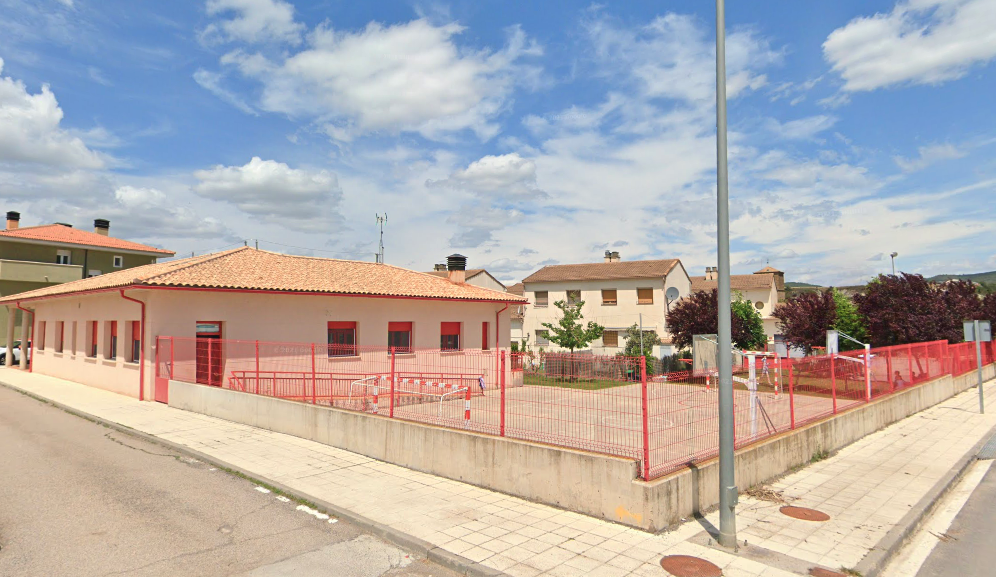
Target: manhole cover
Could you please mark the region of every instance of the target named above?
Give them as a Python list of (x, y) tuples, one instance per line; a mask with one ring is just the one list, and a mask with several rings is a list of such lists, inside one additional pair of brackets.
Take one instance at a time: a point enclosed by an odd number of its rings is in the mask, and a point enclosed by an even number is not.
[(818, 510), (808, 508), (792, 506), (784, 506), (780, 508), (780, 512), (787, 516), (800, 520), (820, 522), (824, 522), (829, 520), (830, 516)]
[(834, 571), (822, 568), (814, 567), (810, 569), (809, 574), (812, 577), (846, 577), (845, 575), (839, 572)]
[(675, 577), (722, 577), (722, 570), (713, 563), (697, 557), (681, 555), (664, 556), (660, 562), (661, 566), (669, 573)]

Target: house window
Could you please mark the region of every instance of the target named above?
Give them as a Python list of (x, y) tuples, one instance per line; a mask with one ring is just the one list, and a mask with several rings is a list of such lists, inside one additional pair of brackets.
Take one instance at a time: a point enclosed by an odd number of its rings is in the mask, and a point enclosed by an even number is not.
[(328, 336), (328, 357), (357, 356), (356, 322), (340, 321), (330, 321), (327, 326)]
[(97, 356), (98, 346), (98, 321), (87, 321), (88, 327), (87, 349), (88, 353), (87, 356), (94, 358)]
[(131, 341), (129, 361), (135, 363), (140, 362), (141, 356), (141, 342), (142, 340), (141, 321), (131, 321)]
[(77, 322), (73, 320), (71, 327), (71, 349), (70, 351), (71, 355), (75, 355), (77, 351)]
[(654, 300), (653, 295), (653, 288), (638, 288), (637, 290), (638, 304), (653, 304)]
[(113, 360), (117, 359), (116, 358), (118, 338), (117, 329), (117, 321), (107, 321), (107, 332), (108, 336), (106, 344), (107, 348), (104, 355), (106, 359)]
[(537, 330), (535, 334), (536, 334), (536, 344), (539, 346), (545, 346), (550, 344), (548, 337), (548, 330)]
[(442, 322), (441, 327), (440, 350), (460, 350), (461, 323), (457, 322)]
[(602, 295), (602, 305), (613, 306), (617, 305), (617, 293), (616, 289), (604, 289), (601, 291)]
[(548, 291), (535, 291), (535, 307), (548, 307)]
[(618, 331), (609, 331), (607, 330), (603, 332), (602, 338), (603, 346), (606, 347), (618, 347)]
[(581, 290), (567, 290), (567, 300), (569, 305), (574, 305), (581, 301)]
[(67, 250), (57, 250), (57, 264), (67, 265), (71, 264), (71, 251)]
[(46, 321), (39, 321), (38, 324), (38, 333), (35, 339), (36, 343), (35, 346), (38, 351), (43, 351), (45, 347), (46, 327)]
[(64, 349), (64, 321), (56, 321), (55, 348), (55, 352), (62, 353)]
[(490, 331), (488, 322), (482, 322), (482, 343), (481, 350), (490, 350), (489, 339), (489, 335)]
[(410, 353), (412, 350), (412, 322), (389, 322), (388, 333), (388, 346), (398, 353)]
[(93, 277), (98, 276), (102, 274), (102, 271), (97, 269), (89, 269), (87, 275), (88, 273), (88, 277)]
[(121, 256), (117, 256), (117, 255), (113, 257), (113, 267), (116, 268), (122, 268), (123, 266), (123, 257)]

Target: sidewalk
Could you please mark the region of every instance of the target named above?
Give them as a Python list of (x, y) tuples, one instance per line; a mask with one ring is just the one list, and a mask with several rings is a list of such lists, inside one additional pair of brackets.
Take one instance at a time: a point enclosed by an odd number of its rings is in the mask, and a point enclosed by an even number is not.
[[(322, 444), (133, 399), (54, 378), (0, 368), (0, 383), (87, 415), (155, 437), (266, 482), (281, 486), (331, 509), (365, 519), (399, 541), (434, 549), (476, 575), (500, 572), (514, 577), (591, 575), (612, 577), (667, 575), (658, 563), (664, 555), (691, 555), (708, 559), (723, 569), (725, 577), (805, 575), (814, 565), (835, 570), (858, 567), (870, 552), (895, 539), (897, 523), (904, 522), (947, 480), (975, 445), (986, 438), (996, 424), (996, 414), (977, 415), (977, 391), (973, 389), (863, 439), (828, 458), (789, 475), (770, 486), (793, 505), (818, 509), (832, 516), (825, 524), (796, 520), (779, 513), (780, 503), (741, 496), (738, 512), (738, 538), (748, 544), (735, 553), (713, 547), (704, 526), (718, 526), (717, 513), (682, 524), (676, 530), (655, 535), (382, 462)], [(996, 393), (996, 381), (989, 381), (986, 394)]]

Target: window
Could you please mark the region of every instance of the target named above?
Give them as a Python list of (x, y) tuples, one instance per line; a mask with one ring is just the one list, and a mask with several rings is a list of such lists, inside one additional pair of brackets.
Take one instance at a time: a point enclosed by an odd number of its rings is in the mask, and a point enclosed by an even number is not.
[(67, 250), (57, 250), (57, 264), (67, 265), (71, 264), (71, 251)]
[(330, 321), (327, 326), (328, 334), (328, 357), (353, 356), (357, 356), (356, 322), (334, 321)]
[(573, 305), (581, 300), (581, 290), (567, 290), (567, 300), (569, 305)]
[(62, 353), (64, 348), (64, 321), (57, 321), (56, 323), (55, 346), (55, 352)]
[(762, 301), (759, 301), (755, 302), (755, 308), (759, 310), (761, 310), (764, 308), (764, 304)]
[(398, 353), (410, 353), (412, 349), (412, 322), (389, 322), (388, 333), (388, 346)]
[(550, 344), (548, 337), (548, 330), (537, 330), (535, 334), (536, 334), (536, 344), (539, 346), (545, 346)]
[(73, 320), (71, 327), (71, 349), (70, 351), (71, 355), (75, 355), (77, 351), (77, 322)]
[(115, 255), (113, 258), (113, 267), (116, 268), (122, 268), (123, 266), (123, 258), (124, 257)]
[(87, 349), (88, 353), (87, 356), (94, 358), (97, 356), (98, 346), (98, 321), (87, 321), (88, 327)]
[(118, 338), (117, 329), (117, 321), (107, 321), (107, 335), (108, 335), (106, 343), (107, 347), (104, 355), (106, 359), (113, 360), (117, 359), (116, 358)]
[(653, 295), (653, 288), (638, 288), (637, 290), (638, 304), (653, 304), (654, 300)]
[(618, 331), (609, 331), (607, 330), (603, 332), (602, 338), (603, 346), (606, 347), (618, 347)]
[(131, 339), (130, 354), (128, 360), (134, 363), (140, 362), (141, 358), (141, 342), (142, 340), (141, 321), (131, 321)]
[(482, 343), (481, 350), (490, 350), (489, 341), (489, 322), (482, 322)]
[(604, 289), (601, 291), (602, 295), (602, 305), (613, 306), (617, 305), (617, 291), (614, 289)]
[(93, 277), (98, 276), (102, 274), (102, 271), (97, 269), (89, 269), (88, 272), (88, 277)]
[(457, 322), (442, 322), (441, 327), (440, 350), (460, 350), (461, 323)]
[(535, 291), (535, 307), (548, 307), (548, 291)]
[(39, 351), (43, 351), (45, 347), (46, 327), (46, 321), (40, 321), (37, 326), (38, 330), (38, 333), (35, 338), (36, 343), (35, 346)]

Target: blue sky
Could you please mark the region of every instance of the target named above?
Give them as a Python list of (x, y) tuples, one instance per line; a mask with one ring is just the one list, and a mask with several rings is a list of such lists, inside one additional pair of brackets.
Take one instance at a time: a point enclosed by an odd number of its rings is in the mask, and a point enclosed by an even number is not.
[[(109, 218), (113, 234), (190, 254), (258, 238), (262, 249), (372, 261), (377, 241), (374, 214), (387, 212), (386, 262), (422, 270), (458, 251), (506, 281), (516, 281), (544, 264), (595, 261), (609, 248), (628, 259), (679, 257), (692, 275), (715, 263), (714, 19), (712, 2), (631, 2), (602, 5), (566, 2), (365, 2), (249, 0), (170, 2), (100, 0), (0, 1), (0, 210), (20, 210), (23, 226), (60, 220), (88, 228), (93, 218)], [(994, 191), (996, 187), (995, 33), (996, 0), (729, 2), (728, 11), (733, 272), (749, 273), (770, 261), (792, 280), (840, 284), (860, 281), (889, 269), (888, 252), (897, 251), (900, 269), (926, 274), (996, 270)]]

